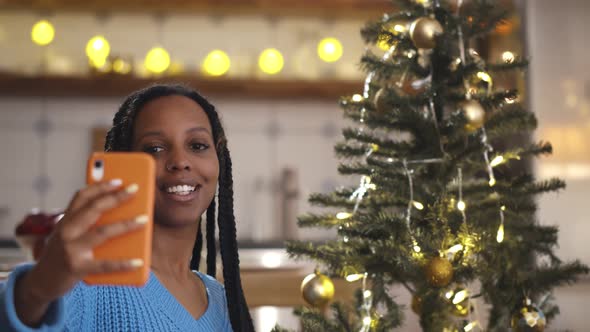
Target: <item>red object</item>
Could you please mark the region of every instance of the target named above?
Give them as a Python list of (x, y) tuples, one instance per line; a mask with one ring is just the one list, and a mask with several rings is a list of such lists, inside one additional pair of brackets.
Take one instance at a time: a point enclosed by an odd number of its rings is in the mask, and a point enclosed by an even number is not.
[(25, 251), (27, 255), (35, 260), (39, 258), (42, 253), (46, 240), (53, 230), (58, 221), (60, 220), (63, 215), (62, 213), (56, 214), (32, 213), (25, 217), (23, 221), (16, 227), (15, 231), (16, 239), (19, 244)]

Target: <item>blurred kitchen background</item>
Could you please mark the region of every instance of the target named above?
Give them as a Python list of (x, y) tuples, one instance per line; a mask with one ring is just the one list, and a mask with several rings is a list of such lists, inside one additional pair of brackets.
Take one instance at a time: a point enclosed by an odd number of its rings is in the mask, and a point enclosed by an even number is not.
[[(35, 207), (48, 212), (63, 210), (73, 193), (84, 184), (84, 166), (90, 151), (102, 149), (102, 139), (123, 96), (154, 81), (186, 82), (204, 93), (221, 113), (234, 161), (235, 201), (245, 291), (259, 331), (266, 332), (277, 323), (297, 330), (298, 325), (291, 308), (303, 303), (298, 290), (303, 277), (313, 270), (314, 264), (288, 260), (282, 244), (285, 239), (325, 240), (333, 236), (331, 232), (297, 229), (296, 216), (314, 210), (306, 201), (310, 193), (329, 191), (359, 179), (339, 176), (333, 147), (341, 138), (340, 130), (346, 125), (338, 106), (339, 96), (361, 93), (364, 76), (357, 66), (365, 47), (358, 32), (364, 23), (394, 10), (388, 0), (217, 0), (118, 1), (110, 0), (1, 0), (0, 13), (0, 264), (6, 268), (25, 259), (14, 240), (15, 225)], [(590, 0), (501, 0), (513, 13), (511, 19), (486, 40), (478, 41), (477, 48), (488, 60), (512, 54), (531, 58), (529, 73), (503, 79), (520, 88), (527, 103), (540, 120), (535, 140), (549, 140), (554, 146), (554, 156), (538, 160), (533, 166), (539, 178), (558, 176), (567, 180), (567, 190), (540, 198), (539, 222), (560, 226), (559, 257), (590, 263), (590, 222), (590, 113), (590, 47), (585, 44), (589, 28)], [(587, 331), (586, 306), (590, 298), (590, 280), (583, 280), (574, 286), (560, 288), (555, 291), (561, 312), (548, 331)], [(417, 317), (408, 309), (404, 331), (418, 331)], [(355, 285), (336, 282), (338, 297), (347, 298)], [(38, 24), (34, 43), (31, 36), (34, 24), (46, 19), (54, 29)], [(400, 302), (409, 304), (410, 296), (402, 288), (398, 290)], [(85, 52), (91, 37), (103, 36), (92, 41), (91, 60)], [(53, 32), (51, 44), (41, 46)], [(111, 52), (105, 56), (106, 42)]]

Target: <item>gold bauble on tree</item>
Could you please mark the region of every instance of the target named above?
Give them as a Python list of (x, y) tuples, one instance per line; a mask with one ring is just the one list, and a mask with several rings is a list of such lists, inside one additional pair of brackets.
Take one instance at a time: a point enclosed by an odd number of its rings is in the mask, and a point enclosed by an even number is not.
[(531, 303), (530, 299), (526, 299), (524, 304), (518, 311), (514, 313), (512, 317), (511, 322), (512, 331), (517, 332), (544, 332), (546, 325), (546, 319), (544, 314), (541, 310)]
[(428, 17), (421, 17), (412, 22), (410, 29), (410, 35), (411, 39), (416, 47), (422, 49), (433, 49), (436, 45), (436, 37), (443, 33), (443, 27), (436, 19)]
[(468, 100), (463, 102), (459, 104), (460, 110), (464, 116), (466, 120), (465, 129), (469, 132), (473, 132), (477, 130), (483, 126), (485, 122), (485, 117), (486, 115), (485, 110), (479, 102), (475, 100)]
[(440, 257), (434, 257), (426, 264), (425, 268), (425, 272), (426, 278), (429, 284), (436, 287), (443, 287), (449, 284), (452, 279), (453, 275), (453, 268), (451, 263), (447, 259)]
[(334, 295), (334, 284), (330, 278), (316, 270), (315, 272), (305, 277), (301, 285), (301, 292), (304, 299), (309, 305), (316, 307), (323, 307), (331, 301)]

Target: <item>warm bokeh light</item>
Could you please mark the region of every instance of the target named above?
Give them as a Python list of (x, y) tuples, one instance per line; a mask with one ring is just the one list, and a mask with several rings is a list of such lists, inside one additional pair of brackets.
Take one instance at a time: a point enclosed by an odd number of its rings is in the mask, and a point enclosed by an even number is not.
[(97, 69), (104, 69), (107, 64), (107, 58), (89, 58), (89, 65)]
[(506, 51), (502, 53), (502, 58), (505, 63), (511, 63), (515, 61), (515, 56), (512, 52), (508, 51)]
[(53, 26), (49, 21), (45, 20), (41, 20), (34, 24), (31, 31), (31, 38), (33, 42), (39, 45), (44, 46), (49, 44), (53, 41), (55, 34), (55, 30)]
[(170, 57), (168, 53), (164, 48), (158, 47), (153, 47), (147, 54), (145, 58), (144, 64), (147, 70), (153, 73), (158, 74), (162, 73), (167, 70), (170, 65)]
[(225, 52), (221, 50), (213, 50), (208, 54), (203, 62), (202, 66), (202, 70), (208, 75), (213, 76), (220, 76), (225, 74), (229, 71), (231, 63), (229, 56)]
[(131, 65), (122, 59), (118, 58), (119, 59), (114, 60), (112, 66), (113, 71), (119, 74), (127, 74), (131, 72)]
[(110, 52), (110, 44), (102, 35), (98, 35), (91, 38), (88, 42), (86, 46), (86, 54), (90, 59), (107, 58)]
[(271, 48), (270, 49), (266, 49), (260, 54), (258, 63), (260, 68), (264, 73), (272, 75), (277, 74), (283, 69), (284, 63), (283, 56), (277, 49)]
[(317, 52), (320, 59), (326, 62), (334, 62), (338, 60), (342, 57), (343, 53), (343, 48), (341, 43), (338, 39), (329, 37), (331, 38), (326, 38), (322, 39), (318, 45)]

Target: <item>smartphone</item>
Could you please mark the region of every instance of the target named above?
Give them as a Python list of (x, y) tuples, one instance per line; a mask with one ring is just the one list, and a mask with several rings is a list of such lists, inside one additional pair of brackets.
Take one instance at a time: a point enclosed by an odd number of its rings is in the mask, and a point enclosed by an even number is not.
[(92, 154), (88, 160), (87, 169), (87, 185), (117, 179), (123, 180), (122, 189), (131, 184), (137, 184), (140, 188), (131, 198), (120, 205), (104, 213), (96, 223), (94, 227), (119, 222), (131, 220), (141, 215), (146, 215), (149, 219), (148, 223), (141, 228), (108, 240), (104, 243), (94, 248), (94, 258), (98, 260), (118, 260), (143, 259), (144, 264), (141, 268), (131, 271), (88, 275), (84, 280), (87, 284), (98, 285), (118, 285), (141, 286), (148, 281), (151, 258), (153, 223), (153, 217), (155, 186), (155, 162), (150, 154), (135, 152), (109, 152), (103, 153), (99, 152)]

